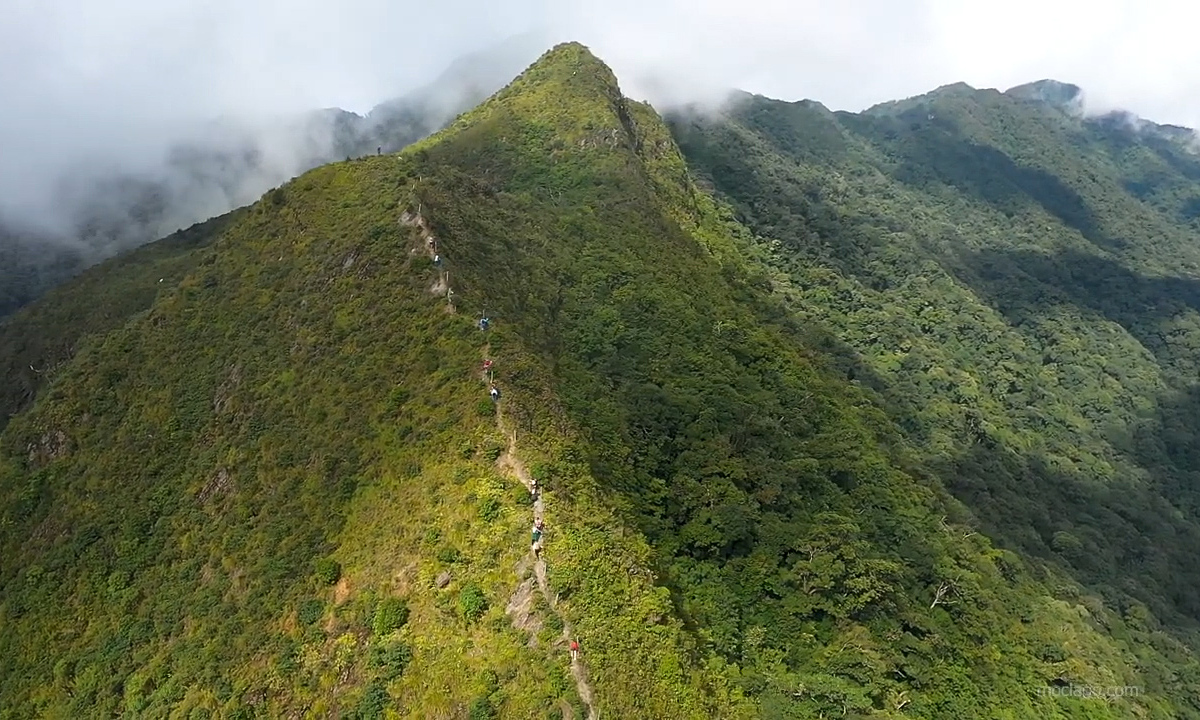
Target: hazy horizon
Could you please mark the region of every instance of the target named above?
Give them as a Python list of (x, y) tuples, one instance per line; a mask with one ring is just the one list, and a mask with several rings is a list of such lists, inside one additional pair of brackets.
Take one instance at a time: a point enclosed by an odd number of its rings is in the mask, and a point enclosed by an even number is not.
[[(752, 0), (732, 6), (713, 2), (586, 2), (563, 6), (543, 0), (510, 0), (498, 5), (455, 0), (432, 7), (400, 7), (378, 0), (354, 0), (335, 6), (311, 2), (182, 2), (167, 6), (136, 0), (118, 0), (100, 7), (73, 0), (49, 6), (28, 0), (10, 0), (12, 7), (0, 31), (0, 91), (9, 110), (0, 121), (0, 219), (65, 232), (98, 179), (118, 175), (166, 182), (185, 206), (179, 221), (257, 196), (260, 191), (302, 169), (307, 154), (330, 143), (321, 126), (281, 133), (270, 118), (298, 118), (309, 111), (335, 107), (362, 115), (379, 103), (425, 87), (456, 60), (516, 37), (529, 46), (508, 53), (525, 59), (507, 69), (512, 75), (555, 43), (581, 41), (614, 69), (626, 93), (664, 108), (679, 102), (712, 99), (733, 88), (785, 100), (813, 99), (835, 110), (859, 111), (877, 103), (912, 97), (955, 82), (1000, 90), (1046, 77), (1081, 86), (1093, 113), (1120, 108), (1159, 123), (1200, 127), (1200, 50), (1187, 41), (1188, 18), (1200, 12), (1180, 4), (1105, 0), (1099, 3), (1019, 0), (1003, 7), (975, 8), (945, 0), (863, 1), (832, 7), (814, 2)], [(235, 142), (260, 148), (258, 175), (246, 187), (215, 193), (172, 165), (169, 151), (180, 142)], [(507, 78), (484, 78), (484, 84), (502, 84)], [(485, 64), (470, 72), (496, 72)]]

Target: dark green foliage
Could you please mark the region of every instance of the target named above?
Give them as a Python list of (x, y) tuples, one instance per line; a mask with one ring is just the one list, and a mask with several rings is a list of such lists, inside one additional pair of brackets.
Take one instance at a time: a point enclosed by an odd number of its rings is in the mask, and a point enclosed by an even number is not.
[(389, 413), (394, 414), (399, 413), (411, 395), (406, 389), (399, 387), (395, 387), (387, 394), (387, 409)]
[(334, 559), (327, 557), (319, 558), (315, 563), (315, 574), (319, 583), (325, 585), (333, 585), (340, 579), (342, 570), (340, 564)]
[(302, 625), (311, 625), (321, 618), (324, 612), (324, 603), (318, 599), (307, 599), (302, 602), (298, 610), (297, 617), (298, 622)]
[(498, 437), (493, 435), (489, 435), (482, 445), (481, 452), (485, 460), (492, 461), (496, 460), (502, 453), (505, 447), (503, 441)]
[(383, 682), (376, 680), (369, 684), (354, 711), (354, 716), (359, 720), (377, 720), (384, 717), (384, 712), (391, 700), (386, 687)]
[(473, 622), (482, 616), (488, 610), (488, 601), (479, 585), (473, 582), (467, 582), (460, 591), (458, 601), (459, 610), (463, 618), (468, 622)]
[(468, 711), (468, 720), (492, 720), (498, 716), (496, 710), (487, 696), (479, 696), (474, 699), (471, 704)]
[(479, 518), (485, 522), (491, 522), (499, 516), (501, 507), (499, 499), (494, 497), (489, 496), (479, 500)]
[(411, 649), (401, 641), (385, 641), (384, 644), (373, 645), (371, 649), (371, 664), (385, 679), (392, 680), (401, 675), (411, 660)]
[(409, 614), (409, 608), (403, 599), (394, 597), (386, 597), (380, 601), (375, 611), (373, 622), (373, 632), (376, 637), (382, 637), (401, 627), (407, 622)]
[[(872, 390), (916, 451), (914, 456), (967, 506), (950, 514), (947, 531), (971, 538), (972, 528), (950, 529), (954, 522), (982, 529), (1033, 561), (1041, 576), (1072, 575), (1087, 587), (1087, 599), (1050, 580), (1064, 601), (1086, 606), (1145, 671), (1153, 695), (1187, 698), (1180, 686), (1156, 680), (1170, 673), (1198, 674), (1200, 608), (1187, 590), (1200, 581), (1198, 505), (1187, 489), (1199, 466), (1188, 453), (1167, 451), (1200, 437), (1199, 415), (1186, 409), (1191, 361), (1178, 351), (1200, 339), (1200, 317), (1188, 276), (1200, 266), (1193, 228), (1183, 227), (1174, 209), (1199, 190), (1185, 147), (1150, 128), (1142, 131), (1073, 119), (1048, 106), (960, 86), (856, 115), (830, 113), (816, 105), (743, 97), (720, 118), (678, 115), (672, 129), (695, 168), (728, 198), (758, 237), (744, 251), (774, 267), (782, 295), (846, 377)], [(1172, 620), (1171, 640), (1113, 625), (1136, 598)], [(1042, 644), (1033, 653), (1043, 663), (1072, 661), (1061, 645)], [(1009, 583), (1022, 578), (1015, 561), (1002, 558), (997, 567)], [(1174, 710), (1192, 718), (1200, 709), (1190, 697)]]

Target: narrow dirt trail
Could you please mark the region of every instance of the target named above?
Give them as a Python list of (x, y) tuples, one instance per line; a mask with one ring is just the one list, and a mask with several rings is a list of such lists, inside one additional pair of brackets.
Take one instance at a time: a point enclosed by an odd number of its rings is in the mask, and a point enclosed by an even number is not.
[[(542, 620), (533, 613), (533, 583), (527, 575), (531, 558), (534, 579), (537, 587), (554, 613), (560, 618), (563, 629), (559, 644), (568, 649), (574, 636), (572, 627), (558, 608), (558, 597), (548, 582), (544, 558), (535, 556), (531, 547), (528, 553), (517, 565), (516, 572), (521, 581), (505, 609), (513, 619), (514, 625), (530, 633), (532, 646), (537, 633), (542, 628)], [(436, 239), (418, 206), (417, 212), (405, 209), (398, 218), (400, 225), (418, 228), (422, 248), (413, 248), (412, 253), (419, 253), (422, 249), (438, 267), (438, 279), (430, 290), (435, 294), (447, 296), (449, 312), (454, 312), (453, 291), (449, 285), (448, 272), (440, 266), (445, 259)], [(535, 481), (516, 454), (517, 440), (515, 430), (506, 427), (502, 406), (497, 405), (497, 427), (507, 438), (507, 448), (495, 461), (500, 472), (515, 477), (533, 494)], [(594, 691), (589, 681), (586, 666), (578, 656), (570, 660), (570, 669), (579, 696), (586, 708), (586, 720), (599, 720), (599, 713), (595, 707)], [(534, 498), (534, 521), (544, 518), (544, 502), (540, 490)], [(564, 720), (574, 720), (574, 711), (565, 700), (560, 704)], [(490, 345), (485, 343), (483, 351), (485, 360), (490, 357)], [(485, 372), (480, 376), (485, 386), (490, 384), (489, 374)]]
[[(532, 493), (535, 484), (532, 476), (516, 454), (517, 441), (515, 431), (507, 428), (502, 413), (498, 408), (497, 419), (498, 428), (507, 436), (507, 448), (496, 460), (498, 469), (521, 482)], [(558, 596), (549, 585), (544, 557), (535, 557), (532, 567), (537, 586), (551, 609), (560, 618), (563, 628), (561, 644), (568, 649), (575, 634), (571, 625), (558, 608)], [(575, 682), (578, 695), (586, 707), (588, 720), (598, 720), (599, 714), (595, 707), (594, 691), (590, 683), (587, 668), (578, 656), (570, 661), (570, 671)], [(540, 490), (534, 500), (534, 519), (544, 519), (545, 504)], [(528, 555), (518, 566), (518, 574), (523, 577), (527, 569)], [(514, 598), (526, 592), (525, 579)], [(529, 553), (533, 554), (532, 546)]]
[[(422, 215), (418, 212), (414, 213), (410, 210), (404, 210), (399, 219), (399, 223), (405, 226), (418, 228), (422, 247), (429, 259), (435, 261), (438, 273), (438, 278), (430, 288), (432, 294), (446, 296), (449, 300), (453, 293), (449, 284), (449, 273), (441, 267), (440, 261), (444, 260), (440, 254), (436, 238)], [(416, 253), (420, 251), (414, 248), (412, 252)]]

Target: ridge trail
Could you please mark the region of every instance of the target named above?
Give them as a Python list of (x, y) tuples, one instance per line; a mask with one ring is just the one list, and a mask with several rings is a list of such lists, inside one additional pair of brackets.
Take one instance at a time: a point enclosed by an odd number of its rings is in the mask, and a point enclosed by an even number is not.
[[(497, 467), (504, 473), (515, 478), (531, 492), (533, 488), (533, 478), (516, 454), (517, 438), (515, 429), (508, 428), (503, 416), (502, 408), (497, 407), (497, 427), (507, 438), (507, 448), (496, 460)], [(542, 557), (534, 557), (533, 568), (538, 588), (552, 610), (562, 622), (561, 644), (568, 648), (574, 636), (572, 626), (558, 608), (558, 596), (553, 591), (548, 580), (544, 552)], [(599, 714), (595, 707), (594, 691), (589, 681), (586, 667), (578, 655), (570, 662), (570, 671), (575, 682), (578, 695), (586, 707), (588, 720), (598, 720)], [(534, 519), (544, 519), (544, 488), (540, 488), (534, 503)], [(518, 566), (518, 573), (524, 575), (523, 566), (528, 566), (528, 556)]]
[[(507, 437), (507, 447), (496, 460), (497, 468), (503, 473), (516, 478), (531, 494), (534, 486), (533, 478), (516, 454), (517, 444), (516, 430), (507, 428), (501, 405), (497, 402), (496, 411), (497, 429)], [(538, 589), (562, 624), (563, 631), (558, 644), (568, 648), (574, 636), (572, 626), (558, 608), (558, 596), (550, 587), (544, 557), (534, 556), (533, 569)], [(576, 686), (577, 693), (585, 706), (587, 720), (599, 720), (599, 713), (595, 706), (594, 691), (590, 683), (587, 669), (578, 652), (570, 662), (570, 670)], [(399, 224), (418, 229), (422, 247), (412, 252), (420, 252), (422, 248), (431, 259), (438, 255), (445, 261), (445, 256), (419, 208), (416, 212), (406, 209), (400, 215)], [(517, 565), (517, 572), (521, 580), (509, 606), (511, 610), (519, 596), (527, 594), (529, 558), (533, 553), (532, 546), (528, 553)], [(445, 294), (449, 302), (449, 311), (454, 312), (447, 271), (438, 266), (438, 280), (430, 291), (436, 294)], [(534, 505), (534, 521), (544, 518), (543, 487), (536, 495)], [(573, 713), (564, 701), (562, 706), (564, 720), (573, 720)], [(483, 354), (485, 360), (490, 358), (490, 343), (484, 343)], [(481, 378), (485, 386), (489, 384), (489, 372), (484, 372)]]

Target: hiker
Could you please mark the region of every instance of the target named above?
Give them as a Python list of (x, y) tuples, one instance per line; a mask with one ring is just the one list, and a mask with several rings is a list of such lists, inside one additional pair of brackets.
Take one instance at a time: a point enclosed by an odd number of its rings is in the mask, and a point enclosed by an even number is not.
[(490, 359), (486, 359), (483, 364), (483, 369), (484, 373), (491, 371), (494, 362)]
[(500, 396), (500, 392), (497, 387), (493, 384), (490, 389), (490, 396), (493, 401), (498, 401)]
[(531, 477), (530, 482), (530, 492), (532, 497), (536, 500), (538, 492), (538, 482), (536, 478)]
[(377, 155), (380, 155), (382, 149), (380, 145), (378, 148), (377, 146)]
[(579, 650), (579, 645), (576, 640), (572, 640), (570, 644), (570, 650), (572, 663), (573, 662), (577, 661), (578, 654)]
[(490, 321), (488, 317), (482, 317), (479, 321), (479, 326), (482, 331), (486, 331), (488, 329)]
[(440, 254), (435, 254), (434, 259), (434, 265), (440, 267), (441, 265), (441, 259)]
[(540, 558), (542, 529), (542, 522), (539, 517), (535, 522), (532, 532), (532, 549), (536, 557)]

